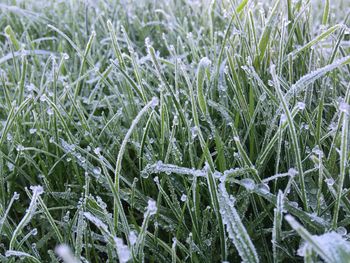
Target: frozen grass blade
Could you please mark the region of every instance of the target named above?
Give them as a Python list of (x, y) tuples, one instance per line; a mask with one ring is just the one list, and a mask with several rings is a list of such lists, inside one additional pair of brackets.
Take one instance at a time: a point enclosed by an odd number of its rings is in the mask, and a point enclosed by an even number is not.
[(230, 238), (235, 246), (243, 262), (260, 262), (255, 248), (247, 232), (237, 211), (234, 206), (235, 206), (233, 197), (229, 197), (229, 196), (226, 190), (224, 182), (219, 185), (219, 196), (220, 212), (222, 216), (224, 224), (226, 225), (226, 229)]
[(348, 157), (348, 128), (349, 124), (348, 120), (350, 111), (350, 106), (345, 102), (341, 102), (339, 107), (341, 112), (344, 112), (343, 118), (341, 138), (340, 149), (339, 153), (340, 157), (340, 167), (339, 171), (340, 171), (338, 182), (338, 189), (335, 206), (334, 207), (334, 212), (333, 216), (332, 225), (333, 229), (336, 229), (338, 222), (338, 218), (340, 207), (341, 198), (343, 191), (343, 187), (344, 183)]
[(291, 137), (293, 150), (294, 152), (296, 164), (297, 165), (299, 181), (301, 189), (301, 197), (305, 210), (307, 211), (309, 210), (306, 193), (304, 174), (302, 163), (300, 150), (298, 138), (292, 116), (287, 103), (281, 90), (280, 91), (280, 86), (279, 81), (276, 74), (274, 65), (272, 66), (271, 67), (271, 72), (273, 79), (275, 88), (282, 105), (289, 126), (288, 126)]

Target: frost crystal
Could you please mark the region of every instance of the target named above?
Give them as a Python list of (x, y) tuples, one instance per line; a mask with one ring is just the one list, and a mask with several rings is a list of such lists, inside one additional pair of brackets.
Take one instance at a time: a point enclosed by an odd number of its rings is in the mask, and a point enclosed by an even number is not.
[(253, 180), (249, 178), (244, 178), (246, 179), (243, 179), (240, 181), (242, 186), (243, 186), (249, 191), (250, 191), (254, 190), (255, 186), (255, 184)]
[(181, 199), (182, 202), (185, 202), (187, 200), (187, 196), (184, 194), (182, 194)]
[(129, 235), (129, 241), (131, 245), (134, 245), (135, 244), (137, 240), (137, 236), (135, 231), (131, 231)]
[(154, 108), (159, 104), (159, 99), (157, 97), (153, 97), (150, 103), (151, 103), (151, 107)]
[(298, 173), (299, 172), (295, 169), (293, 168), (291, 168), (288, 170), (288, 174), (292, 177), (296, 176)]
[(62, 258), (64, 262), (69, 263), (78, 263), (78, 261), (74, 256), (71, 250), (68, 245), (62, 244), (58, 246), (57, 246), (55, 250), (56, 254), (61, 258)]
[(156, 202), (154, 200), (150, 199), (151, 200), (148, 200), (147, 212), (151, 215), (152, 215), (156, 214), (157, 210)]
[(121, 263), (125, 263), (131, 259), (131, 254), (129, 248), (125, 245), (124, 244), (122, 239), (115, 237), (114, 240), (116, 244), (119, 261)]
[(340, 102), (339, 105), (339, 110), (344, 113), (347, 114), (349, 114), (350, 110), (350, 105), (344, 102)]
[(305, 103), (303, 102), (299, 102), (298, 101), (297, 106), (299, 110), (304, 110), (305, 108)]

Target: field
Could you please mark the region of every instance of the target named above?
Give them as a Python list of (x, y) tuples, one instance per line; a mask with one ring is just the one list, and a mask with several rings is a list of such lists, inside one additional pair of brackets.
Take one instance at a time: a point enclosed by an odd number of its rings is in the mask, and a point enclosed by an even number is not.
[(350, 180), (349, 176), (350, 66), (350, 0), (133, 0), (45, 0), (0, 0), (0, 262), (63, 262), (67, 263), (88, 262), (246, 262), (308, 262), (350, 263)]

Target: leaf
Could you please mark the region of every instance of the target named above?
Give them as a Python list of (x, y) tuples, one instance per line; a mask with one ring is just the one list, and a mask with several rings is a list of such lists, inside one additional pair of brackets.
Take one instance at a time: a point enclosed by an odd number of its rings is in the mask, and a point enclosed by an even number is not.
[(258, 254), (247, 232), (237, 211), (234, 206), (234, 202), (233, 198), (229, 196), (226, 190), (224, 183), (220, 183), (219, 188), (218, 194), (219, 200), (220, 210), (222, 217), (223, 222), (226, 226), (226, 229), (228, 233), (229, 237), (232, 241), (242, 259), (242, 262), (252, 263), (259, 262)]
[(302, 239), (306, 241), (306, 246), (298, 250), (302, 252), (309, 248), (310, 248), (316, 252), (325, 262), (330, 263), (348, 263), (350, 258), (350, 242), (346, 241), (342, 236), (335, 232), (331, 232), (318, 236), (312, 235), (300, 224), (290, 215), (287, 215), (285, 218), (294, 230), (298, 232)]

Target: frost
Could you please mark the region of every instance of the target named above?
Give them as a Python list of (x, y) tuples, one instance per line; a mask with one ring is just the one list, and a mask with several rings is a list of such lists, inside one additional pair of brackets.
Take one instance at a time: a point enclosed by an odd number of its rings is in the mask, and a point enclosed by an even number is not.
[(99, 167), (94, 167), (93, 170), (94, 175), (98, 176), (101, 175), (101, 168)]
[(62, 56), (64, 60), (68, 60), (70, 58), (68, 54), (67, 53), (63, 53)]
[(18, 146), (17, 144), (16, 150), (19, 151), (19, 152), (24, 150), (26, 148), (24, 146), (19, 144)]
[(305, 241), (305, 246), (299, 251), (302, 252), (307, 250), (305, 249), (311, 249), (315, 251), (325, 262), (333, 263), (342, 262), (347, 262), (350, 257), (350, 242), (343, 239), (341, 235), (333, 231), (319, 236), (312, 235), (300, 224), (291, 216), (287, 215), (285, 218), (294, 230), (296, 230), (299, 234)]
[(304, 110), (306, 105), (305, 104), (304, 102), (299, 102), (298, 101), (297, 106), (299, 110)]
[(53, 112), (52, 108), (48, 108), (47, 110), (47, 114), (50, 116), (54, 114), (54, 110)]
[(120, 238), (115, 237), (114, 239), (117, 249), (118, 256), (119, 260), (120, 263), (125, 263), (131, 259), (131, 254), (129, 248), (124, 244), (122, 239)]
[(8, 141), (12, 141), (13, 139), (12, 135), (9, 133), (8, 133), (6, 137)]
[(94, 149), (94, 153), (97, 155), (100, 155), (101, 153), (101, 149), (102, 148), (98, 147)]
[(167, 174), (174, 173), (174, 174), (189, 175), (199, 177), (205, 177), (206, 173), (205, 169), (201, 170), (197, 170), (189, 168), (182, 167), (171, 164), (165, 164), (161, 161), (157, 161), (156, 163), (152, 165), (148, 164), (141, 172), (141, 176), (144, 178), (148, 178), (148, 176), (152, 173), (163, 173), (163, 172)]
[(238, 252), (241, 258), (243, 263), (252, 263), (259, 262), (258, 254), (245, 228), (237, 211), (234, 206), (234, 201), (228, 194), (225, 187), (225, 183), (220, 183), (219, 188), (219, 204), (223, 222), (226, 226), (226, 228), (229, 237), (232, 241)]
[(316, 154), (318, 157), (322, 158), (324, 155), (323, 151), (320, 149), (318, 145), (316, 146), (312, 149), (312, 152)]
[(281, 114), (280, 120), (282, 124), (286, 122), (287, 120), (287, 116), (285, 114)]
[(339, 108), (340, 112), (347, 114), (349, 114), (350, 110), (350, 105), (344, 102), (340, 102), (339, 104)]
[(159, 103), (159, 99), (157, 97), (153, 97), (150, 103), (151, 108), (155, 108)]
[(188, 197), (184, 194), (183, 193), (180, 200), (183, 202), (186, 202), (187, 198)]
[(135, 231), (131, 231), (129, 235), (129, 241), (131, 245), (132, 245), (136, 244), (137, 238), (136, 232)]
[(20, 194), (16, 192), (14, 192), (13, 198), (14, 200), (18, 200), (20, 196)]
[(152, 215), (156, 214), (157, 210), (157, 208), (156, 201), (155, 201), (151, 199), (149, 200), (148, 201), (147, 212), (151, 215)]
[(55, 253), (66, 263), (77, 263), (79, 262), (74, 256), (69, 246), (65, 244), (61, 244), (55, 248)]
[(329, 186), (333, 186), (335, 182), (333, 178), (327, 178), (326, 180), (325, 178), (325, 183)]
[(265, 193), (265, 194), (270, 192), (270, 189), (268, 185), (264, 183), (259, 184), (257, 185), (258, 191), (259, 189), (261, 193)]
[(45, 102), (47, 99), (47, 97), (44, 93), (40, 98), (41, 103), (42, 102)]
[(33, 199), (34, 197), (36, 198), (40, 195), (44, 193), (43, 187), (41, 186), (30, 186), (31, 191), (32, 189), (33, 195)]
[(295, 168), (291, 168), (288, 170), (288, 174), (292, 177), (296, 176), (298, 173), (298, 172)]
[(32, 129), (29, 129), (29, 133), (31, 134), (35, 134), (37, 131), (38, 130), (34, 128), (30, 128)]
[(9, 250), (5, 252), (5, 256), (7, 257), (11, 257), (13, 256), (22, 258), (24, 257), (28, 257), (29, 255), (29, 254), (24, 252), (12, 250)]
[(211, 64), (210, 58), (209, 60), (207, 57), (203, 57), (200, 61), (199, 63), (199, 67), (205, 67), (205, 68), (210, 66)]
[(104, 223), (98, 218), (93, 215), (89, 212), (85, 212), (83, 213), (86, 218), (94, 224), (105, 233), (108, 233), (108, 228), (106, 224)]
[(199, 130), (198, 127), (194, 126), (196, 127), (192, 127), (191, 129), (191, 133), (192, 139), (195, 139), (197, 136), (199, 131), (197, 130)]
[(240, 181), (241, 185), (245, 187), (248, 191), (253, 191), (255, 187), (255, 185), (254, 180), (249, 178), (244, 178), (246, 179), (243, 179)]
[(178, 125), (179, 123), (178, 117), (176, 114), (173, 119), (173, 125)]
[(339, 235), (344, 236), (348, 233), (347, 232), (346, 228), (341, 226), (342, 227), (338, 227), (336, 230), (336, 231)]

